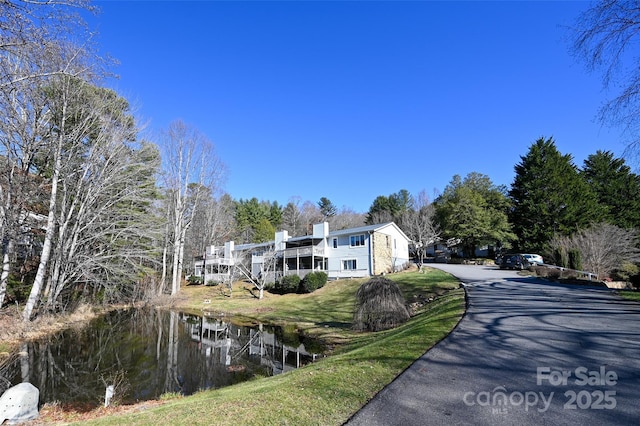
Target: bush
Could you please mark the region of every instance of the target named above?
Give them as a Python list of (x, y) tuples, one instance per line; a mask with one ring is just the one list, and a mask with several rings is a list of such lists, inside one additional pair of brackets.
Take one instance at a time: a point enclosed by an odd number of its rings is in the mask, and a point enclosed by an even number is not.
[(328, 277), (326, 273), (321, 271), (316, 271), (308, 274), (301, 280), (298, 289), (298, 293), (311, 293), (316, 290), (323, 287), (326, 283)]
[(275, 283), (274, 287), (274, 291), (279, 294), (294, 293), (297, 291), (301, 280), (299, 276), (295, 275), (289, 275), (282, 277), (279, 281)]
[(276, 282), (274, 281), (268, 281), (264, 283), (264, 290), (266, 291), (273, 292), (271, 293), (275, 292), (275, 288)]
[(568, 267), (568, 263), (565, 251), (559, 248), (555, 250), (554, 254), (554, 258), (556, 265), (564, 268)]
[(405, 304), (405, 299), (399, 287), (395, 282), (384, 277), (374, 277), (359, 287), (356, 293), (355, 311), (353, 323), (353, 328), (360, 331), (378, 331), (393, 328), (407, 321), (410, 316)]
[(190, 285), (199, 285), (203, 284), (204, 280), (205, 279), (201, 276), (194, 275), (190, 275), (187, 280), (189, 286)]
[(582, 270), (582, 265), (581, 254), (579, 250), (573, 249), (568, 251), (569, 264), (569, 268), (571, 269), (578, 270)]
[(533, 265), (532, 267), (534, 272), (536, 276), (543, 278), (544, 278), (548, 277), (549, 271), (551, 269), (545, 266), (537, 265)]
[(640, 268), (636, 264), (629, 262), (624, 262), (620, 267), (612, 271), (611, 278), (615, 281), (619, 281), (630, 282), (633, 276), (637, 276), (640, 272)]
[(561, 271), (558, 269), (551, 269), (548, 271), (547, 278), (548, 278), (552, 280), (557, 280), (561, 278)]

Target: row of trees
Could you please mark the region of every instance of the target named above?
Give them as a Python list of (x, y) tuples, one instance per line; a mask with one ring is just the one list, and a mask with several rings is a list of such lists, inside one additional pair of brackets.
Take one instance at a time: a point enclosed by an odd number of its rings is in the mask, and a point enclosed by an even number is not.
[(381, 221), (395, 221), (413, 241), (419, 258), (423, 255), (424, 246), (435, 242), (459, 249), (466, 257), (473, 257), (478, 246), (490, 246), (498, 250), (513, 250), (543, 254), (549, 261), (561, 264), (568, 251), (582, 253), (583, 265), (591, 271), (605, 277), (617, 268), (628, 268), (630, 264), (639, 262), (637, 231), (640, 227), (640, 176), (632, 172), (623, 159), (615, 157), (610, 151), (599, 151), (587, 157), (581, 169), (574, 164), (571, 156), (559, 152), (553, 139), (543, 137), (534, 142), (515, 168), (515, 178), (510, 187), (494, 185), (488, 176), (474, 172), (463, 177), (455, 175), (442, 193), (430, 203), (424, 192), (414, 198), (406, 189), (387, 196), (378, 196), (372, 204), (366, 218), (367, 223), (377, 223)]
[[(528, 152), (515, 167), (515, 178), (510, 188), (494, 185), (488, 176), (473, 172), (463, 179), (456, 174), (442, 194), (433, 201), (432, 214), (420, 222), (429, 224), (430, 238), (438, 236), (440, 241), (461, 249), (465, 255), (471, 257), (479, 245), (494, 246), (497, 250), (506, 249), (544, 254), (548, 260), (561, 264), (560, 254), (571, 250), (582, 252), (585, 267), (603, 277), (614, 270), (639, 262), (637, 231), (640, 227), (640, 176), (632, 172), (623, 159), (615, 158), (611, 152), (599, 151), (589, 156), (580, 169), (573, 162), (571, 156), (560, 154), (552, 138), (540, 138), (531, 145)], [(400, 224), (414, 240), (420, 242), (402, 213), (394, 217), (392, 207), (385, 212)], [(370, 214), (379, 214), (380, 196), (371, 206)], [(407, 211), (415, 211), (411, 196)], [(386, 199), (398, 199), (403, 191)]]
[(18, 281), (30, 287), (23, 319), (29, 320), (39, 302), (50, 309), (58, 309), (63, 303), (68, 282), (85, 286), (85, 292), (94, 296), (107, 297), (116, 290), (129, 295), (136, 290), (130, 285), (131, 278), (152, 264), (150, 247), (155, 236), (143, 222), (155, 196), (155, 175), (159, 157), (156, 147), (136, 139), (136, 127), (127, 102), (112, 91), (98, 86), (106, 62), (96, 55), (82, 26), (79, 11), (91, 8), (84, 0), (71, 0), (53, 7), (49, 2), (3, 2), (0, 30), (0, 139), (1, 146), (0, 205), (0, 233), (2, 237), (2, 275), (0, 281), (0, 303), (4, 300), (9, 281)]
[(0, 25), (0, 232), (2, 239), (2, 272), (0, 278), (0, 306), (4, 303), (9, 289), (12, 296), (23, 291), (26, 301), (23, 316), (28, 321), (37, 309), (59, 310), (80, 299), (109, 302), (135, 299), (169, 290), (175, 294), (179, 289), (191, 227), (203, 214), (213, 229), (224, 229), (225, 216), (211, 206), (224, 206), (216, 196), (223, 169), (205, 136), (178, 120), (152, 142), (139, 138), (139, 129), (127, 100), (101, 85), (110, 64), (97, 54), (80, 14), (93, 10), (86, 0), (67, 0), (60, 2), (15, 0), (2, 2)]

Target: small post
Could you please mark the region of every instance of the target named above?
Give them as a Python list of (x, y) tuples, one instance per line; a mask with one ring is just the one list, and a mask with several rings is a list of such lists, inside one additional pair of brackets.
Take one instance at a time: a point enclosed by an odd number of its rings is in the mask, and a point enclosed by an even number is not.
[(105, 392), (105, 408), (109, 406), (111, 400), (114, 395), (114, 386), (112, 385), (108, 385)]

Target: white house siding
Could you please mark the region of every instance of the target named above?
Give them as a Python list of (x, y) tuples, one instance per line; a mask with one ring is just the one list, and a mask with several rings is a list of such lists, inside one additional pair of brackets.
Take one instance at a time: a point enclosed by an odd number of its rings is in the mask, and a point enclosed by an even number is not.
[[(409, 260), (408, 247), (409, 241), (405, 234), (393, 223), (356, 228), (329, 233), (328, 223), (314, 225), (312, 237), (320, 241), (313, 246), (286, 249), (287, 255), (292, 249), (304, 256), (314, 256), (313, 269), (325, 271), (330, 279), (365, 277), (400, 270)], [(232, 264), (235, 251), (253, 250), (262, 246), (275, 245), (277, 251), (285, 254), (285, 243), (290, 240), (285, 230), (277, 233), (273, 242), (260, 244), (234, 246), (232, 242), (227, 242), (223, 248), (210, 249), (207, 258), (207, 267), (211, 264)], [(287, 275), (293, 273), (302, 277), (312, 270), (296, 268), (278, 272)], [(254, 256), (253, 274), (257, 274), (255, 267), (260, 265), (259, 256)], [(351, 245), (351, 236), (363, 236), (358, 241), (358, 245)], [(218, 280), (223, 277), (216, 275), (210, 275), (208, 270), (205, 282), (212, 278)], [(195, 264), (196, 274), (202, 273), (201, 261)], [(334, 248), (334, 239), (338, 240)]]
[[(328, 256), (328, 274), (329, 278), (350, 278), (365, 277), (371, 275), (371, 269), (369, 251), (370, 253), (370, 236), (368, 232), (358, 232), (351, 234), (337, 235), (329, 236), (327, 243), (329, 255)], [(364, 235), (364, 245), (351, 247), (350, 238), (353, 236)], [(350, 262), (355, 260), (355, 269), (345, 269), (345, 261)], [(337, 248), (334, 248), (333, 243), (334, 238), (337, 238)]]

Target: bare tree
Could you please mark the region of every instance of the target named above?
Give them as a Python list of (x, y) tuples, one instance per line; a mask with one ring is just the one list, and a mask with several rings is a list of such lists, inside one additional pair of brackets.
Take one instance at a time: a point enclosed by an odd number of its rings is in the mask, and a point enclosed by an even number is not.
[(188, 231), (185, 243), (185, 258), (188, 260), (202, 255), (208, 246), (218, 246), (222, 245), (231, 238), (235, 230), (234, 205), (233, 200), (227, 193), (217, 198), (207, 189), (205, 188), (201, 202), (196, 210), (193, 222)]
[[(17, 248), (16, 240), (30, 225), (23, 220), (34, 216), (25, 210), (24, 201), (38, 199), (26, 190), (35, 180), (30, 176), (37, 155), (49, 141), (43, 133), (49, 119), (42, 89), (52, 77), (67, 76), (87, 76), (94, 63), (85, 61), (91, 51), (90, 37), (77, 11), (92, 9), (86, 0), (47, 1), (41, 0), (23, 1), (5, 0), (0, 6), (0, 117), (0, 137), (2, 141), (3, 171), (5, 179), (0, 190), (0, 236), (3, 242), (3, 267), (0, 282), (0, 307), (3, 301), (10, 269), (10, 255)], [(33, 204), (28, 208), (32, 214), (35, 210)]]
[(599, 121), (621, 127), (628, 138), (626, 154), (637, 156), (640, 152), (640, 140), (638, 132), (640, 127), (640, 57), (637, 52), (637, 36), (640, 31), (640, 3), (636, 0), (599, 0), (579, 16), (572, 31), (573, 50), (576, 56), (584, 62), (589, 71), (602, 70), (602, 83), (605, 88), (612, 88), (618, 93), (606, 102), (599, 112)]
[(347, 207), (343, 207), (337, 214), (327, 219), (331, 230), (339, 230), (359, 227), (364, 225), (366, 218), (364, 214), (358, 213), (351, 209)]
[(572, 250), (580, 251), (583, 269), (596, 274), (599, 279), (607, 278), (611, 272), (626, 263), (640, 263), (640, 250), (638, 246), (640, 236), (636, 230), (622, 228), (606, 223), (598, 223), (567, 237), (557, 236), (549, 243), (554, 250), (566, 253)]
[(50, 258), (52, 247), (54, 243), (58, 216), (57, 212), (58, 194), (63, 176), (63, 166), (68, 165), (63, 159), (67, 153), (75, 155), (74, 149), (83, 141), (88, 132), (94, 118), (90, 113), (78, 120), (72, 119), (70, 113), (77, 104), (79, 93), (82, 89), (82, 84), (74, 78), (63, 76), (51, 81), (50, 107), (52, 126), (49, 151), (51, 160), (50, 166), (51, 172), (50, 192), (46, 230), (37, 273), (28, 299), (23, 312), (23, 318), (26, 322), (31, 319), (32, 313), (41, 293)]
[(169, 210), (169, 231), (166, 237), (166, 247), (170, 247), (172, 251), (172, 263), (171, 295), (175, 295), (179, 290), (182, 276), (186, 235), (201, 202), (203, 194), (216, 188), (221, 178), (222, 171), (222, 165), (213, 151), (213, 145), (205, 136), (195, 129), (178, 120), (172, 123), (167, 131), (163, 134), (162, 143), (165, 153), (165, 159), (164, 182)]
[(51, 165), (46, 162), (39, 167), (52, 170), (46, 231), (38, 269), (24, 313), (24, 319), (28, 321), (41, 294), (45, 276), (47, 280), (44, 294), (48, 307), (55, 308), (64, 289), (76, 283), (83, 283), (86, 290), (93, 288), (96, 293), (103, 288), (108, 299), (122, 290), (125, 282), (134, 282), (142, 266), (153, 261), (150, 248), (155, 234), (148, 218), (155, 191), (155, 176), (159, 161), (157, 149), (149, 144), (138, 145), (135, 141), (137, 129), (128, 111), (128, 103), (110, 90), (98, 88), (72, 77), (62, 76), (47, 86), (51, 128)]
[(289, 201), (283, 210), (283, 216), (282, 214), (283, 224), (282, 222), (283, 229), (287, 230), (291, 236), (297, 236), (304, 235), (304, 226), (301, 224), (302, 220), (302, 213), (300, 210), (300, 205), (301, 199), (298, 195), (294, 197), (291, 197)]
[[(90, 5), (90, 0), (4, 0), (0, 7), (0, 90), (11, 90), (16, 84), (35, 79), (46, 79), (53, 76), (70, 76), (79, 77), (86, 73), (87, 69), (77, 66), (78, 57), (92, 49), (90, 43), (92, 36), (79, 12), (84, 11), (96, 12), (95, 8)], [(57, 52), (56, 60), (51, 60), (51, 52)]]
[(47, 214), (40, 206), (40, 202), (44, 197), (43, 179), (33, 173), (38, 154), (46, 147), (47, 123), (48, 118), (46, 102), (39, 86), (32, 81), (23, 81), (15, 84), (12, 91), (0, 90), (0, 155), (2, 160), (0, 166), (0, 241), (2, 241), (2, 274), (0, 278), (0, 307), (4, 300), (8, 278), (12, 268), (12, 258), (16, 258), (16, 248), (25, 254), (35, 248), (33, 230), (43, 226), (34, 220), (38, 214)]
[(440, 231), (435, 219), (435, 208), (429, 200), (425, 190), (419, 193), (414, 205), (414, 209), (405, 212), (402, 218), (403, 229), (411, 240), (416, 254), (419, 269), (421, 272), (424, 263), (424, 259), (428, 245), (436, 243), (440, 237)]
[(313, 224), (321, 222), (323, 218), (323, 216), (318, 206), (314, 203), (310, 201), (305, 201), (302, 206), (301, 211), (301, 223), (303, 226), (301, 235), (307, 235), (311, 233)]
[(265, 289), (267, 284), (276, 281), (275, 273), (278, 262), (280, 258), (274, 247), (272, 245), (260, 255), (259, 263), (260, 268), (256, 276), (251, 272), (253, 256), (251, 252), (244, 252), (241, 257), (237, 259), (236, 264), (237, 271), (253, 284), (254, 288), (258, 291), (258, 298), (259, 300), (263, 299)]

